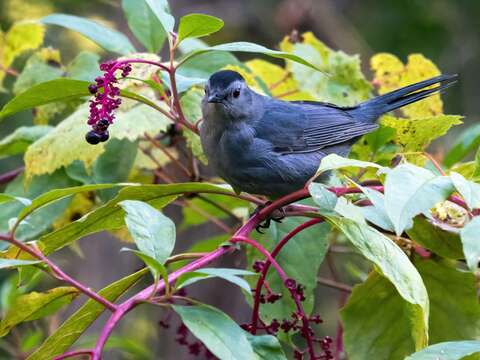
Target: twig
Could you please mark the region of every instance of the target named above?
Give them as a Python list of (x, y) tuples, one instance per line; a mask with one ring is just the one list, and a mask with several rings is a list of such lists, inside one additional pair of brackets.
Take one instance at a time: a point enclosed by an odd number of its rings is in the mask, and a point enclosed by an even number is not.
[(0, 175), (0, 184), (4, 184), (8, 183), (17, 177), (24, 169), (24, 167), (23, 166), (18, 168), (7, 172)]
[(228, 233), (232, 233), (233, 232), (231, 228), (220, 220), (216, 218), (207, 212), (197, 206), (191, 202), (187, 200), (181, 200), (177, 201), (177, 203), (185, 207), (189, 207), (196, 212), (211, 222), (224, 231)]
[(348, 285), (341, 283), (337, 282), (337, 281), (325, 278), (319, 277), (318, 276), (317, 281), (317, 282), (322, 285), (329, 287), (345, 292), (349, 293), (352, 291), (352, 287)]
[(269, 86), (268, 88), (271, 92), (273, 90), (290, 78), (292, 75), (292, 73), (288, 72), (281, 78), (281, 79), (274, 83)]
[(159, 142), (146, 133), (144, 135), (152, 145), (156, 148), (160, 150), (171, 160), (173, 164), (179, 168), (187, 177), (191, 178), (192, 175), (190, 171), (177, 159)]
[(281, 94), (274, 96), (277, 98), (283, 98), (288, 96), (291, 95), (298, 93), (300, 91), (297, 89), (293, 89), (295, 90), (291, 90)]
[(68, 283), (79, 290), (81, 292), (104, 306), (113, 312), (118, 308), (112, 303), (98, 294), (77, 281), (62, 271), (56, 264), (51, 261), (37, 248), (29, 246), (17, 240), (11, 235), (0, 234), (0, 239), (10, 243), (23, 251), (44, 262), (52, 271), (56, 276), (58, 278)]
[(429, 159), (432, 163), (434, 166), (442, 176), (444, 176), (446, 175), (444, 171), (437, 161), (434, 159), (432, 155), (426, 152), (423, 152), (423, 155)]
[(233, 219), (238, 222), (242, 221), (241, 220), (238, 216), (235, 215), (232, 211), (221, 204), (214, 201), (202, 195), (197, 195), (198, 198), (207, 203), (215, 207), (226, 214)]

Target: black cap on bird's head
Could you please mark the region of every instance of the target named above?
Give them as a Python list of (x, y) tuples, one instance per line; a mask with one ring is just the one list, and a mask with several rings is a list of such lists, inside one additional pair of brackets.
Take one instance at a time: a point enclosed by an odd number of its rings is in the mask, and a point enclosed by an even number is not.
[(210, 87), (214, 88), (218, 88), (225, 89), (231, 84), (236, 81), (246, 81), (238, 72), (230, 70), (223, 70), (215, 73), (211, 75), (208, 81)]
[(238, 72), (230, 70), (222, 70), (211, 75), (205, 87), (206, 96), (209, 103), (221, 103), (229, 97), (237, 98), (240, 94), (241, 89), (245, 84), (245, 80)]

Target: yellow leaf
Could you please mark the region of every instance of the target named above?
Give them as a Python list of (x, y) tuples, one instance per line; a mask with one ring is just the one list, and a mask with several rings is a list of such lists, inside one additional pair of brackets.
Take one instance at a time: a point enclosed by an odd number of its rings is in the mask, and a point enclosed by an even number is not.
[[(378, 92), (381, 94), (433, 77), (440, 75), (440, 71), (434, 63), (420, 54), (415, 54), (409, 55), (407, 63), (403, 64), (396, 56), (386, 53), (380, 53), (372, 57), (371, 62), (371, 67), (374, 72), (374, 82), (378, 87)], [(426, 99), (404, 107), (400, 109), (404, 116), (408, 118), (424, 118), (442, 114), (443, 110), (443, 105), (439, 93)]]
[(252, 74), (261, 79), (268, 88), (272, 96), (280, 98), (284, 100), (315, 100), (309, 93), (300, 90), (297, 82), (289, 71), (279, 66), (260, 59), (255, 59), (245, 63), (252, 73)]
[(75, 195), (74, 195), (68, 207), (60, 217), (56, 219), (52, 225), (55, 230), (60, 228), (80, 218), (92, 209), (94, 202), (93, 197), (91, 193), (80, 193)]
[(5, 76), (5, 69), (8, 69), (12, 64), (16, 57), (25, 51), (38, 48), (43, 42), (44, 33), (45, 31), (44, 27), (40, 24), (24, 22), (15, 23), (6, 34), (0, 31), (0, 88), (1, 90), (1, 85)]
[(369, 98), (371, 90), (371, 85), (365, 78), (361, 70), (359, 57), (356, 55), (349, 55), (341, 51), (335, 51), (329, 48), (319, 40), (309, 31), (298, 36), (293, 40), (291, 36), (284, 38), (280, 45), (280, 50), (292, 53), (301, 57), (313, 64), (324, 72), (318, 71), (293, 62), (287, 62), (287, 70), (292, 73), (300, 88), (300, 90), (312, 95), (316, 100), (333, 103), (342, 106), (352, 106)]
[(37, 23), (21, 22), (13, 25), (5, 35), (4, 47), (2, 59), (1, 63), (4, 68), (8, 68), (16, 57), (27, 50), (32, 50), (38, 48), (43, 42), (45, 29), (42, 25)]
[(435, 139), (445, 134), (452, 126), (461, 124), (461, 116), (453, 115), (439, 115), (431, 117), (427, 117), (422, 119), (412, 119), (396, 118), (385, 114), (380, 121), (382, 125), (395, 129), (396, 133), (394, 140), (395, 143), (401, 145), (403, 148), (404, 152), (413, 152), (422, 151)]
[[(76, 160), (82, 161), (88, 168), (104, 150), (104, 143), (92, 146), (85, 141), (85, 134), (91, 129), (86, 123), (88, 116), (88, 106), (84, 105), (60, 123), (48, 134), (31, 145), (25, 153), (25, 172), (27, 181), (33, 176), (53, 172), (60, 167), (68, 165)], [(116, 121), (109, 129), (111, 138), (124, 139), (134, 141), (146, 133), (153, 136), (166, 129), (170, 121), (163, 115), (146, 105), (141, 104), (125, 112), (118, 111)]]
[(228, 65), (221, 69), (224, 70), (230, 70), (235, 71), (242, 75), (246, 82), (248, 86), (256, 89), (260, 89), (260, 87), (254, 76), (246, 69), (242, 67), (235, 65)]

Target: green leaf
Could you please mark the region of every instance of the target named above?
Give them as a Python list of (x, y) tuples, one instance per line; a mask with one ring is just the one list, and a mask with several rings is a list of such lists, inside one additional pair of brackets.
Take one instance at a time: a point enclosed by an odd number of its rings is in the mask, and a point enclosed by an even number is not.
[(72, 187), (61, 189), (56, 189), (46, 192), (43, 194), (32, 200), (31, 204), (23, 208), (21, 212), (19, 213), (17, 221), (20, 221), (33, 212), (51, 203), (62, 199), (68, 196), (76, 194), (83, 192), (87, 192), (96, 190), (112, 188), (113, 187), (125, 185), (126, 184), (94, 184), (90, 185), (84, 185)]
[(377, 152), (386, 144), (394, 138), (396, 133), (395, 129), (388, 127), (382, 126), (373, 132), (364, 135), (365, 140), (370, 147), (372, 152)]
[(475, 271), (478, 269), (480, 260), (480, 244), (479, 240), (480, 228), (480, 217), (475, 217), (462, 229), (460, 233), (463, 246), (463, 251), (467, 264), (471, 271)]
[(428, 292), (430, 302), (429, 331), (429, 340), (431, 344), (449, 340), (474, 340), (479, 338), (480, 334), (480, 306), (478, 302), (475, 275), (471, 273), (463, 271), (457, 269), (446, 261), (439, 261), (420, 259), (416, 259), (415, 264), (422, 277)]
[(145, 1), (141, 0), (122, 0), (122, 6), (124, 14), (127, 18), (128, 26), (135, 36), (145, 47), (150, 53), (156, 53), (161, 50), (162, 47), (166, 38), (166, 34), (162, 25)]
[(48, 59), (49, 55), (49, 50), (44, 48), (46, 55), (41, 51), (34, 54), (28, 59), (22, 71), (16, 79), (13, 88), (14, 93), (17, 94), (24, 91), (37, 84), (60, 78), (64, 71), (58, 66), (49, 66), (48, 61), (53, 59)]
[(246, 333), (248, 341), (249, 341), (256, 355), (258, 360), (285, 360), (287, 359), (284, 353), (281, 345), (279, 341), (275, 336), (269, 335), (259, 335), (255, 336), (250, 334), (251, 333)]
[(425, 217), (419, 216), (414, 219), (412, 228), (405, 230), (411, 240), (425, 248), (443, 257), (451, 259), (461, 259), (465, 257), (462, 250), (462, 244), (458, 233), (456, 233), (444, 230), (433, 224)]
[(247, 338), (246, 334), (229, 316), (217, 309), (207, 305), (184, 306), (172, 305), (173, 309), (179, 314), (184, 324), (192, 333), (196, 337), (216, 356), (221, 359), (244, 360), (248, 360), (255, 359), (254, 351)]
[(101, 72), (99, 68), (99, 64), (100, 56), (94, 53), (86, 51), (82, 51), (67, 65), (67, 77), (78, 80), (82, 80), (86, 81), (93, 82), (96, 77), (101, 75)]
[[(98, 184), (107, 183), (117, 183), (127, 181), (137, 154), (138, 143), (127, 140), (120, 140), (114, 138), (107, 142), (105, 148), (105, 152), (98, 157), (93, 164), (92, 169), (92, 178), (93, 182)], [(105, 202), (115, 196), (119, 189), (111, 188), (99, 192), (100, 198)]]
[(121, 189), (116, 197), (104, 205), (90, 212), (80, 219), (69, 224), (55, 231), (40, 238), (40, 243), (42, 247), (43, 251), (46, 255), (63, 247), (84, 236), (104, 230), (113, 230), (118, 229), (124, 226), (124, 213), (122, 208), (116, 205), (123, 200), (137, 200), (146, 202), (155, 208), (161, 208), (174, 201), (177, 196), (184, 193), (207, 192), (219, 192), (228, 194), (232, 194), (232, 192), (221, 187), (205, 183), (186, 183), (184, 184), (158, 185), (145, 185), (131, 186)]
[(459, 360), (464, 358), (467, 356), (480, 352), (480, 341), (470, 340), (472, 341), (450, 341), (432, 345), (405, 358), (405, 360)]
[[(202, 92), (198, 89), (192, 89), (181, 97), (180, 102), (185, 116), (188, 121), (192, 123), (196, 123), (202, 116), (201, 107)], [(184, 131), (184, 135), (187, 141), (187, 145), (191, 148), (194, 155), (196, 157), (205, 165), (209, 162), (208, 161), (203, 151), (199, 135), (189, 130)]]
[(353, 360), (375, 359), (382, 360), (403, 360), (405, 356), (415, 351), (415, 340), (412, 336), (412, 321), (419, 321), (411, 316), (411, 305), (400, 297), (394, 286), (385, 278), (373, 271), (364, 283), (355, 286), (346, 304), (340, 313), (344, 329), (343, 340), (348, 359)]
[(467, 128), (456, 140), (455, 144), (445, 156), (443, 162), (446, 167), (450, 167), (461, 160), (476, 149), (480, 144), (480, 124), (476, 124)]
[(135, 52), (135, 49), (126, 36), (118, 32), (91, 20), (77, 16), (62, 14), (51, 14), (41, 19), (40, 21), (45, 24), (56, 25), (78, 32), (96, 43), (106, 50), (125, 55)]
[(385, 182), (385, 205), (387, 213), (394, 226), (396, 234), (400, 236), (404, 230), (411, 227), (413, 217), (432, 208), (437, 203), (447, 198), (453, 191), (453, 186), (450, 178), (442, 176), (436, 177), (428, 170), (409, 164), (402, 164), (388, 172)]
[(321, 213), (326, 213), (335, 214), (335, 208), (337, 204), (338, 200), (337, 196), (332, 192), (327, 189), (325, 185), (318, 183), (311, 183), (308, 188), (311, 196), (315, 202), (318, 206)]
[(169, 5), (167, 0), (143, 0), (150, 8), (154, 14), (160, 22), (165, 32), (170, 36), (170, 33), (174, 31), (175, 19), (170, 13)]
[[(169, 289), (168, 276), (167, 270), (165, 266), (152, 257), (140, 251), (127, 248), (123, 248), (119, 251), (126, 251), (134, 253), (137, 256), (146, 264), (155, 280), (155, 283), (161, 277), (165, 283), (166, 289)], [(168, 295), (169, 290), (165, 291)]]
[(206, 36), (216, 32), (220, 30), (224, 26), (224, 22), (220, 19), (216, 17), (203, 14), (189, 14), (182, 17), (180, 21), (178, 32), (178, 43), (187, 38), (197, 38)]
[(25, 206), (27, 206), (31, 204), (31, 200), (26, 198), (13, 196), (8, 194), (0, 193), (0, 204), (12, 201), (16, 201), (15, 200), (19, 202)]
[(182, 275), (177, 279), (176, 284), (177, 289), (190, 285), (198, 281), (217, 277), (221, 278), (234, 284), (245, 290), (249, 294), (251, 294), (251, 290), (250, 286), (247, 281), (238, 276), (252, 275), (256, 276), (259, 275), (253, 272), (241, 269), (221, 268), (203, 268), (192, 272), (188, 272)]
[(1, 259), (0, 257), (0, 269), (8, 268), (13, 267), (26, 266), (40, 263), (42, 261), (30, 260), (10, 259)]
[(22, 153), (28, 148), (28, 146), (40, 138), (46, 135), (52, 128), (51, 126), (41, 125), (31, 126), (30, 127), (24, 126), (19, 127), (12, 133), (0, 141), (0, 158), (14, 155)]
[(450, 177), (456, 189), (464, 199), (470, 209), (480, 208), (480, 184), (475, 183), (471, 181), (466, 180), (463, 176), (458, 173), (452, 171), (450, 174)]
[(69, 79), (57, 79), (38, 84), (21, 93), (5, 104), (0, 113), (0, 119), (18, 112), (53, 102), (69, 100), (91, 95), (88, 91), (89, 82)]
[(126, 200), (119, 203), (126, 213), (125, 222), (131, 235), (140, 251), (156, 260), (163, 265), (167, 259), (171, 254), (175, 244), (176, 234), (175, 225), (172, 220), (148, 204), (140, 201), (132, 200)]
[(373, 189), (356, 184), (356, 185), (366, 196), (371, 202), (373, 206), (361, 207), (360, 209), (365, 218), (374, 224), (388, 231), (393, 231), (394, 227), (387, 214), (385, 206), (385, 196), (380, 192)]
[(310, 31), (302, 34), (298, 36), (298, 41), (292, 42), (288, 35), (280, 44), (280, 49), (287, 52), (298, 56), (312, 64), (324, 73), (321, 73), (295, 63), (287, 63), (287, 69), (293, 74), (293, 78), (301, 85), (301, 90), (305, 91), (312, 95), (318, 101), (328, 102), (343, 106), (354, 106), (370, 97), (371, 89), (371, 84), (365, 78), (361, 69), (360, 59), (358, 55), (349, 55), (341, 51), (334, 51), (328, 47), (314, 36)]
[(317, 176), (326, 171), (344, 168), (347, 167), (358, 167), (362, 168), (371, 167), (380, 169), (384, 169), (384, 167), (374, 163), (352, 159), (345, 158), (340, 156), (336, 154), (329, 154), (321, 160), (321, 162), (316, 174)]
[[(16, 177), (7, 187), (5, 191), (8, 195), (29, 199), (38, 197), (47, 192), (51, 191), (60, 191), (59, 189), (71, 187), (78, 184), (67, 176), (63, 169), (55, 172), (48, 176), (44, 176), (34, 177), (26, 187), (23, 174)], [(65, 199), (52, 203), (37, 211), (28, 218), (28, 221), (22, 221), (16, 232), (16, 238), (23, 241), (33, 239), (37, 237), (50, 227), (57, 217), (61, 215), (68, 206), (70, 199)], [(28, 203), (24, 201), (19, 203), (8, 203), (3, 205), (0, 214), (0, 231), (5, 233), (8, 232), (10, 219), (17, 217), (25, 206), (32, 206), (31, 202)]]
[(9, 333), (10, 329), (23, 322), (35, 320), (46, 316), (55, 312), (61, 307), (71, 302), (78, 294), (78, 290), (72, 287), (58, 287), (42, 293), (37, 292), (33, 292), (20, 296), (15, 300), (15, 304), (11, 307), (0, 323), (0, 337), (2, 337)]
[[(317, 274), (326, 254), (329, 244), (328, 235), (332, 228), (326, 223), (321, 223), (304, 230), (289, 241), (275, 258), (286, 273), (288, 277), (295, 279), (306, 287), (304, 292), (306, 299), (303, 303), (304, 310), (308, 315), (313, 310), (315, 290), (317, 286)], [(262, 304), (261, 318), (269, 324), (273, 318), (280, 319), (289, 318), (296, 308), (289, 292), (275, 271), (271, 270), (267, 275), (266, 279), (269, 285), (275, 293), (279, 293), (283, 295), (280, 300), (272, 304)], [(290, 217), (283, 220), (281, 224), (272, 223), (264, 236), (259, 236), (260, 241), (265, 248), (272, 249), (292, 230), (305, 222), (308, 218), (298, 217)], [(252, 266), (255, 260), (263, 258), (254, 248), (247, 248), (248, 269)], [(256, 278), (247, 279), (253, 288), (256, 283)], [(246, 295), (246, 300), (250, 302), (250, 297)]]
[[(92, 146), (85, 141), (85, 133), (91, 129), (87, 124), (89, 113), (88, 106), (83, 105), (54, 128), (49, 134), (30, 146), (25, 155), (25, 161), (27, 177), (51, 172), (58, 168), (67, 166), (76, 160), (80, 160), (88, 167), (105, 151), (106, 143), (102, 143)], [(166, 129), (170, 121), (161, 113), (145, 105), (138, 105), (127, 111), (117, 113), (117, 122), (109, 129), (111, 139), (126, 139), (133, 142), (146, 133), (153, 136)]]
[(416, 349), (423, 347), (427, 344), (428, 334), (428, 324), (429, 304), (427, 292), (420, 275), (407, 256), (396, 244), (384, 235), (372, 227), (363, 225), (348, 219), (335, 217), (327, 216), (328, 220), (343, 233), (362, 254), (369, 260), (376, 264), (384, 276), (390, 280), (397, 290), (401, 297), (411, 304), (410, 309), (410, 313), (414, 334)]
[[(90, 299), (64, 322), (53, 334), (49, 336), (39, 348), (26, 359), (30, 360), (49, 360), (69, 349), (70, 347), (101, 314), (106, 309), (94, 299)], [(147, 268), (116, 281), (99, 291), (99, 295), (112, 302), (114, 302), (148, 272)]]
[(29, 330), (22, 334), (22, 338), (20, 348), (22, 352), (30, 353), (28, 352), (30, 352), (39, 345), (43, 338), (43, 331), (40, 329), (36, 329), (34, 330)]
[[(213, 73), (220, 70), (229, 65), (235, 65), (239, 66), (241, 64), (235, 56), (230, 53), (221, 51), (210, 51), (205, 53), (197, 55), (196, 56), (185, 61), (178, 69), (176, 73), (183, 76), (193, 78), (200, 78), (207, 79)], [(188, 39), (180, 44), (180, 47), (189, 41), (194, 39)]]
[(280, 58), (293, 61), (312, 68), (316, 70), (320, 71), (316, 66), (296, 55), (285, 52), (273, 50), (267, 48), (257, 44), (248, 42), (234, 42), (232, 43), (227, 43), (201, 49), (195, 50), (184, 57), (180, 61), (179, 66), (183, 64), (188, 60), (194, 57), (207, 52), (212, 51), (240, 52), (251, 53), (257, 53), (269, 56), (276, 58)]

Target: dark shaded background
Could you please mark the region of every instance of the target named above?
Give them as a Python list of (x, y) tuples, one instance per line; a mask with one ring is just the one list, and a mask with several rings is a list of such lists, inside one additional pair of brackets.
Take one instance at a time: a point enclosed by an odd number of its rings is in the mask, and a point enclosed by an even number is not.
[[(332, 48), (360, 54), (364, 69), (370, 78), (368, 60), (376, 52), (390, 52), (405, 60), (408, 54), (420, 52), (438, 65), (443, 73), (460, 73), (460, 83), (445, 95), (445, 113), (466, 115), (465, 125), (452, 129), (449, 134), (434, 144), (431, 151), (442, 154), (466, 127), (478, 121), (480, 110), (477, 88), (480, 78), (477, 64), (480, 53), (480, 1), (464, 0), (437, 0), (433, 1), (415, 0), (285, 0), (243, 1), (221, 0), (202, 1), (198, 0), (176, 0), (170, 2), (175, 18), (193, 12), (207, 13), (222, 18), (225, 22), (225, 29), (208, 39), (213, 44), (232, 41), (250, 41), (274, 48), (283, 37), (294, 29), (313, 31), (317, 37)], [(80, 246), (87, 257), (81, 260), (68, 248), (55, 256), (70, 274), (97, 289), (141, 266), (132, 256), (117, 253), (122, 244), (107, 235), (98, 235), (80, 240)], [(97, 0), (76, 1), (66, 0), (0, 0), (0, 27), (6, 31), (13, 21), (39, 17), (54, 12), (60, 12), (89, 17), (113, 26), (132, 37), (122, 13), (119, 1)], [(175, 329), (162, 330), (155, 322), (162, 318), (161, 310), (155, 308), (141, 307), (122, 321), (122, 330), (116, 332), (149, 351), (158, 359), (186, 359), (191, 358), (173, 343)], [(190, 294), (226, 310), (239, 321), (246, 320), (249, 314), (247, 306), (237, 289), (224, 282), (211, 281), (192, 287)], [(62, 49), (63, 61), (69, 62), (80, 49), (88, 49), (109, 56), (91, 42), (63, 29), (52, 27), (47, 31), (46, 44)], [(334, 335), (336, 321), (338, 292), (324, 287), (318, 287), (319, 311), (325, 319), (324, 334)], [(194, 233), (180, 234), (178, 242), (181, 249), (186, 249), (192, 240), (204, 237), (211, 231), (207, 228), (197, 228)], [(4, 136), (21, 122), (29, 122), (30, 114), (20, 114), (0, 124), (0, 135)], [(21, 157), (0, 161), (1, 173), (19, 165)], [(107, 359), (142, 359), (151, 356), (141, 357), (141, 348), (136, 355), (122, 355), (113, 352)], [(243, 256), (237, 255), (226, 259), (224, 265), (241, 265)], [(341, 277), (348, 283), (348, 277), (341, 272), (342, 256), (336, 258)], [(0, 106), (9, 98), (10, 94), (0, 94)], [(89, 334), (95, 335), (102, 323), (97, 323)], [(173, 208), (171, 215), (178, 216)], [(21, 67), (21, 59), (15, 66)]]

